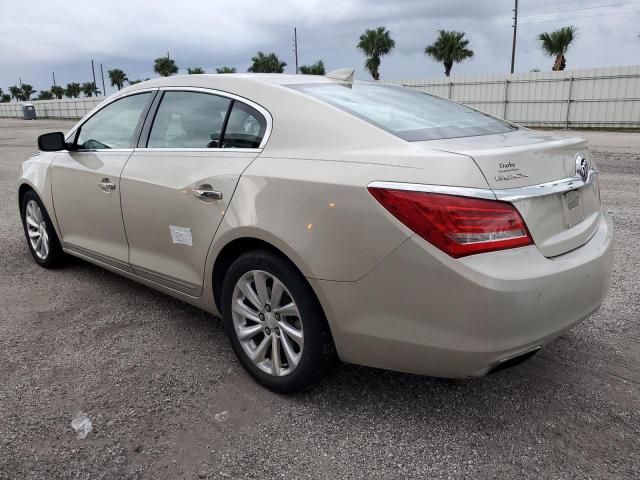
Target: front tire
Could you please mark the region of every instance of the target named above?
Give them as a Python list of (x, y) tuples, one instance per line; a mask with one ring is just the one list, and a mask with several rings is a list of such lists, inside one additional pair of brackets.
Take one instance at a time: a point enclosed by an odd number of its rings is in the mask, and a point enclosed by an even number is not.
[(230, 339), (234, 352), (247, 371), (262, 385), (277, 392), (290, 393), (302, 390), (316, 380), (334, 364), (335, 352), (324, 314), (313, 292), (305, 279), (292, 264), (278, 255), (267, 251), (252, 251), (242, 255), (235, 260), (225, 276), (222, 294), (222, 307), (225, 330)]
[(26, 240), (30, 251), (33, 257), (38, 264), (46, 268), (52, 268), (62, 263), (64, 255), (51, 220), (44, 206), (38, 196), (33, 190), (29, 190), (24, 195), (21, 202), (21, 216)]

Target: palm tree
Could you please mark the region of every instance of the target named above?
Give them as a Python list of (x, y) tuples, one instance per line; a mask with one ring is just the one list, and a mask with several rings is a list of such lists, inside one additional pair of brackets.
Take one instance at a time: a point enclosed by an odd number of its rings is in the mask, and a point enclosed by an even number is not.
[(54, 96), (52, 92), (48, 90), (40, 91), (40, 92), (38, 96), (38, 100), (50, 100), (54, 98)]
[(65, 92), (64, 88), (60, 86), (52, 86), (50, 90), (53, 95), (58, 99), (62, 99), (63, 96)]
[(108, 75), (110, 80), (111, 86), (115, 87), (119, 90), (123, 88), (124, 84), (128, 79), (124, 71), (116, 68), (108, 71)]
[(303, 74), (320, 75), (325, 75), (325, 66), (323, 60), (319, 60), (313, 64), (309, 65), (303, 65), (299, 67), (299, 73)]
[(0, 103), (6, 103), (10, 102), (11, 98), (11, 95), (9, 94), (1, 94), (0, 97)]
[(234, 67), (226, 66), (222, 66), (224, 67), (216, 68), (216, 73), (221, 74), (236, 73), (236, 68)]
[(84, 82), (80, 87), (82, 91), (86, 97), (92, 97), (95, 93), (96, 97), (100, 92), (97, 88), (95, 83), (93, 82)]
[(71, 82), (73, 83), (68, 83), (65, 90), (65, 96), (69, 97), (70, 98), (78, 98), (81, 92), (81, 88), (80, 84), (76, 82)]
[(188, 67), (187, 69), (187, 73), (190, 74), (203, 74), (206, 72), (200, 67)]
[(252, 57), (252, 65), (249, 67), (248, 72), (259, 73), (283, 73), (286, 62), (281, 62), (275, 53), (270, 53), (266, 55), (263, 52), (259, 51), (256, 56)]
[(577, 36), (578, 32), (575, 26), (566, 26), (550, 33), (546, 32), (542, 33), (537, 37), (540, 42), (543, 50), (547, 55), (556, 57), (552, 69), (554, 71), (561, 71), (565, 69), (566, 65), (566, 54), (569, 47)]
[(155, 59), (154, 67), (154, 71), (160, 75), (166, 77), (170, 76), (177, 73), (179, 69), (176, 65), (174, 60), (167, 57), (160, 57)]
[(390, 53), (395, 46), (395, 41), (391, 38), (390, 33), (385, 27), (381, 26), (374, 29), (368, 29), (360, 36), (357, 46), (367, 57), (365, 61), (365, 67), (370, 73), (374, 80), (379, 80), (379, 69), (381, 61), (381, 57)]
[(444, 63), (445, 75), (449, 78), (453, 64), (458, 63), (468, 58), (473, 57), (474, 52), (468, 48), (469, 40), (464, 39), (465, 33), (456, 31), (439, 30), (439, 35), (435, 42), (425, 48), (425, 54), (431, 57), (436, 61)]
[(21, 88), (15, 85), (9, 87), (9, 91), (11, 95), (11, 97), (17, 101), (20, 99), (22, 93)]
[(21, 92), (20, 96), (21, 100), (25, 101), (29, 101), (31, 96), (32, 95), (36, 93), (38, 91), (33, 89), (32, 85), (24, 83), (23, 83), (21, 87)]

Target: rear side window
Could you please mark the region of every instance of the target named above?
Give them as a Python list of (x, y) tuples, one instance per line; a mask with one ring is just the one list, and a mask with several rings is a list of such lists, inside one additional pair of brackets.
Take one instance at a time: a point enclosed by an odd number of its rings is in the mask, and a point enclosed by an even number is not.
[(223, 126), (231, 100), (216, 95), (196, 92), (165, 92), (155, 117), (147, 146), (151, 148), (219, 148)]
[(96, 150), (120, 148), (133, 148), (138, 139), (134, 137), (141, 115), (151, 98), (152, 93), (148, 92), (133, 95), (117, 100), (108, 105), (89, 118), (81, 127), (76, 142), (76, 147), (81, 150)]
[(407, 88), (359, 83), (347, 84), (333, 83), (331, 84), (299, 84), (291, 87), (337, 107), (387, 131), (407, 141), (417, 141), (492, 134), (503, 133), (517, 129), (516, 126), (451, 101)]
[(259, 148), (266, 131), (266, 120), (257, 110), (249, 106), (238, 101), (234, 101), (224, 133), (223, 148)]

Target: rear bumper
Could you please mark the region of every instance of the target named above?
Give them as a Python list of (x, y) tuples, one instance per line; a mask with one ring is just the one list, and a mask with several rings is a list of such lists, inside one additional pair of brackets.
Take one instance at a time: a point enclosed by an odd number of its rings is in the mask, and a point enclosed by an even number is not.
[(502, 361), (544, 345), (586, 318), (599, 307), (608, 289), (613, 260), (614, 228), (610, 218), (604, 214), (595, 233), (586, 244), (575, 250), (551, 259), (543, 256), (535, 246), (471, 256), (454, 260), (416, 236), (410, 238), (364, 278), (355, 282), (340, 282), (310, 280), (327, 314), (339, 355), (346, 362), (420, 374), (457, 378), (484, 375)]

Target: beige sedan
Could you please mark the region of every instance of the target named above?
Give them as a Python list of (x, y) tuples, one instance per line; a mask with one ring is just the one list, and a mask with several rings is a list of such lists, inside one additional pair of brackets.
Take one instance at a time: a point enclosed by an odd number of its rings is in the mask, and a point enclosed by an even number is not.
[(39, 137), (40, 153), (23, 163), (19, 184), (19, 201), (27, 243), (36, 262), (47, 268), (61, 264), (67, 254), (79, 257), (223, 317), (226, 331), (241, 363), (258, 382), (277, 391), (296, 391), (308, 385), (339, 359), (356, 364), (436, 376), (478, 377), (520, 362), (598, 309), (607, 290), (612, 267), (614, 227), (600, 205), (597, 170), (585, 141), (525, 129), (447, 100), (409, 89), (353, 81), (348, 73), (338, 72), (325, 77), (297, 75), (190, 75), (157, 79), (126, 88), (105, 100), (66, 134), (52, 133)]

